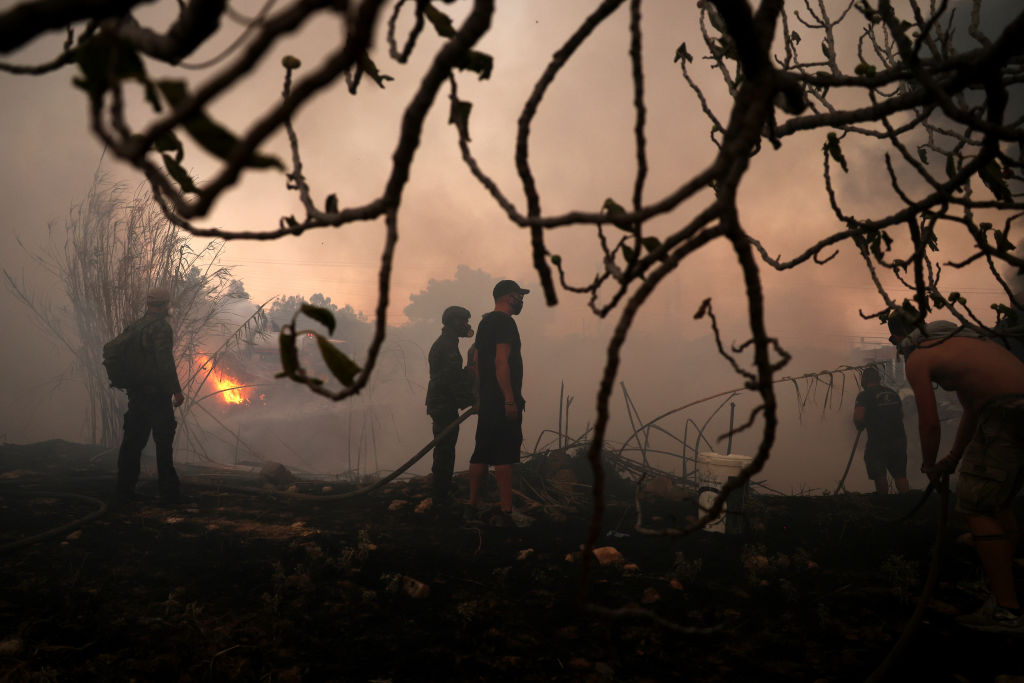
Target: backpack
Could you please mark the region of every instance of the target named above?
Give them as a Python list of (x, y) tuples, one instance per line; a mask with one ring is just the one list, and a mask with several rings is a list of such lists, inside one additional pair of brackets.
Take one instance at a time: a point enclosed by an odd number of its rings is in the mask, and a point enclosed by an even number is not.
[(151, 354), (143, 345), (143, 331), (149, 326), (141, 321), (137, 321), (127, 326), (121, 333), (103, 346), (102, 359), (111, 387), (123, 389), (144, 384), (152, 364)]

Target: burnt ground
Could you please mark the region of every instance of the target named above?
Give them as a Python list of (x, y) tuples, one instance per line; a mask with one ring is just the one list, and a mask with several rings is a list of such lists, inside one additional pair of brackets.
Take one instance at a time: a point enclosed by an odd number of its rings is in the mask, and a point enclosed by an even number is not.
[[(867, 495), (801, 497), (749, 495), (744, 509), (745, 531), (737, 536), (700, 531), (685, 537), (636, 534), (632, 484), (612, 476), (599, 546), (615, 546), (624, 562), (595, 565), (589, 585), (590, 604), (621, 611), (615, 616), (581, 608), (577, 597), (581, 582), (580, 548), (589, 519), (586, 463), (570, 458), (547, 483), (524, 463), (516, 490), (530, 490), (536, 524), (524, 529), (466, 525), (457, 509), (423, 504), (430, 490), (424, 478), (401, 481), (364, 496), (339, 500), (241, 490), (262, 485), (253, 474), (181, 466), (186, 500), (169, 509), (147, 500), (29, 543), (35, 536), (91, 515), (113, 487), (115, 457), (99, 448), (58, 441), (0, 449), (0, 680), (277, 681), (577, 680), (862, 681), (884, 660), (910, 618), (925, 580), (940, 506), (936, 495), (910, 521), (892, 521), (913, 507), (921, 492), (875, 500)], [(978, 576), (972, 548), (958, 540), (966, 527), (955, 512), (950, 519), (939, 582), (919, 627), (890, 670), (888, 680), (983, 681), (1024, 673), (1021, 637), (964, 630), (954, 620), (980, 603), (956, 584)], [(694, 507), (664, 486), (663, 495), (644, 495), (644, 513), (651, 527), (681, 523)], [(335, 493), (344, 488), (336, 482), (299, 482), (298, 492)], [(140, 493), (155, 495), (155, 481), (140, 483)]]

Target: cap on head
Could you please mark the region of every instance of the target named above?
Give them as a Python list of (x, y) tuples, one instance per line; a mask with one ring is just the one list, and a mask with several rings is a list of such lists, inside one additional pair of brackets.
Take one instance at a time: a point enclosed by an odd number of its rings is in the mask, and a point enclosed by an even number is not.
[(494, 288), (492, 294), (494, 300), (497, 300), (503, 296), (510, 294), (518, 294), (523, 295), (528, 294), (530, 290), (521, 288), (515, 281), (509, 280), (502, 280), (497, 283)]
[(441, 321), (443, 326), (448, 327), (460, 324), (467, 324), (471, 316), (471, 312), (467, 309), (460, 306), (450, 306), (443, 311)]
[(904, 306), (900, 306), (890, 311), (886, 321), (891, 335), (890, 340), (895, 342), (894, 337), (905, 337), (911, 333), (915, 328), (915, 322), (918, 316), (915, 311)]
[(170, 290), (165, 287), (158, 287), (151, 290), (147, 293), (146, 300), (147, 305), (159, 307), (169, 305), (171, 298)]
[(869, 384), (867, 383), (875, 384), (880, 383), (881, 380), (880, 375), (877, 369), (873, 367), (868, 367), (863, 372), (861, 378), (863, 384)]

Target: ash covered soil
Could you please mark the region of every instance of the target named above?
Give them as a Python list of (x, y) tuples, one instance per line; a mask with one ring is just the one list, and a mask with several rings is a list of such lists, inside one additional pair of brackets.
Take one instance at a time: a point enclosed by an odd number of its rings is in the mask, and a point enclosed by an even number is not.
[[(430, 504), (427, 479), (399, 481), (349, 500), (313, 497), (346, 489), (337, 482), (297, 482), (294, 495), (246, 490), (264, 485), (253, 473), (181, 465), (185, 500), (172, 508), (150, 499), (87, 521), (114, 487), (114, 454), (99, 447), (55, 441), (0, 449), (0, 681), (128, 680), (149, 681), (550, 681), (854, 681), (866, 679), (887, 656), (911, 617), (927, 576), (941, 503), (935, 494), (911, 520), (893, 521), (913, 508), (922, 492), (877, 499), (869, 495), (809, 496), (747, 495), (742, 535), (699, 532), (685, 536), (651, 536), (635, 533), (634, 484), (609, 472), (604, 521), (597, 546), (614, 546), (622, 560), (593, 565), (587, 591), (589, 608), (580, 607), (581, 548), (590, 518), (589, 467), (581, 457), (529, 461), (518, 469), (516, 487), (537, 522), (525, 529), (468, 525), (458, 507)], [(963, 542), (963, 518), (951, 513), (938, 584), (910, 641), (893, 663), (886, 680), (983, 681), (1024, 674), (1023, 638), (963, 630), (954, 619), (981, 603), (959, 585), (978, 576), (973, 549)], [(696, 507), (670, 485), (653, 486), (641, 497), (646, 526), (665, 529), (683, 523)], [(155, 482), (144, 478), (139, 493), (155, 495)], [(458, 476), (458, 496), (466, 497), (465, 475)]]

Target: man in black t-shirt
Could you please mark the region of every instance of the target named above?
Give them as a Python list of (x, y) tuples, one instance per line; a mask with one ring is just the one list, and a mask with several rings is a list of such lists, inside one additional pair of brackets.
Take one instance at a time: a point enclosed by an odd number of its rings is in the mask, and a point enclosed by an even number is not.
[(511, 465), (519, 462), (522, 439), (522, 412), (526, 406), (522, 394), (523, 364), (519, 332), (513, 317), (521, 312), (527, 291), (511, 280), (502, 280), (496, 284), (492, 292), (495, 306), (493, 311), (484, 315), (478, 326), (475, 345), (479, 379), (479, 407), (476, 436), (476, 446), (470, 461), (470, 507), (475, 510), (479, 503), (480, 489), (488, 467), (493, 464), (498, 485), (502, 519), (518, 526), (526, 526), (533, 520), (513, 509), (512, 498)]
[(896, 391), (881, 385), (878, 370), (870, 366), (861, 375), (863, 389), (856, 398), (854, 422), (858, 429), (866, 429), (868, 438), (864, 454), (868, 477), (874, 481), (877, 494), (888, 494), (887, 470), (893, 477), (897, 490), (902, 493), (910, 490), (906, 475), (907, 456), (902, 404)]

